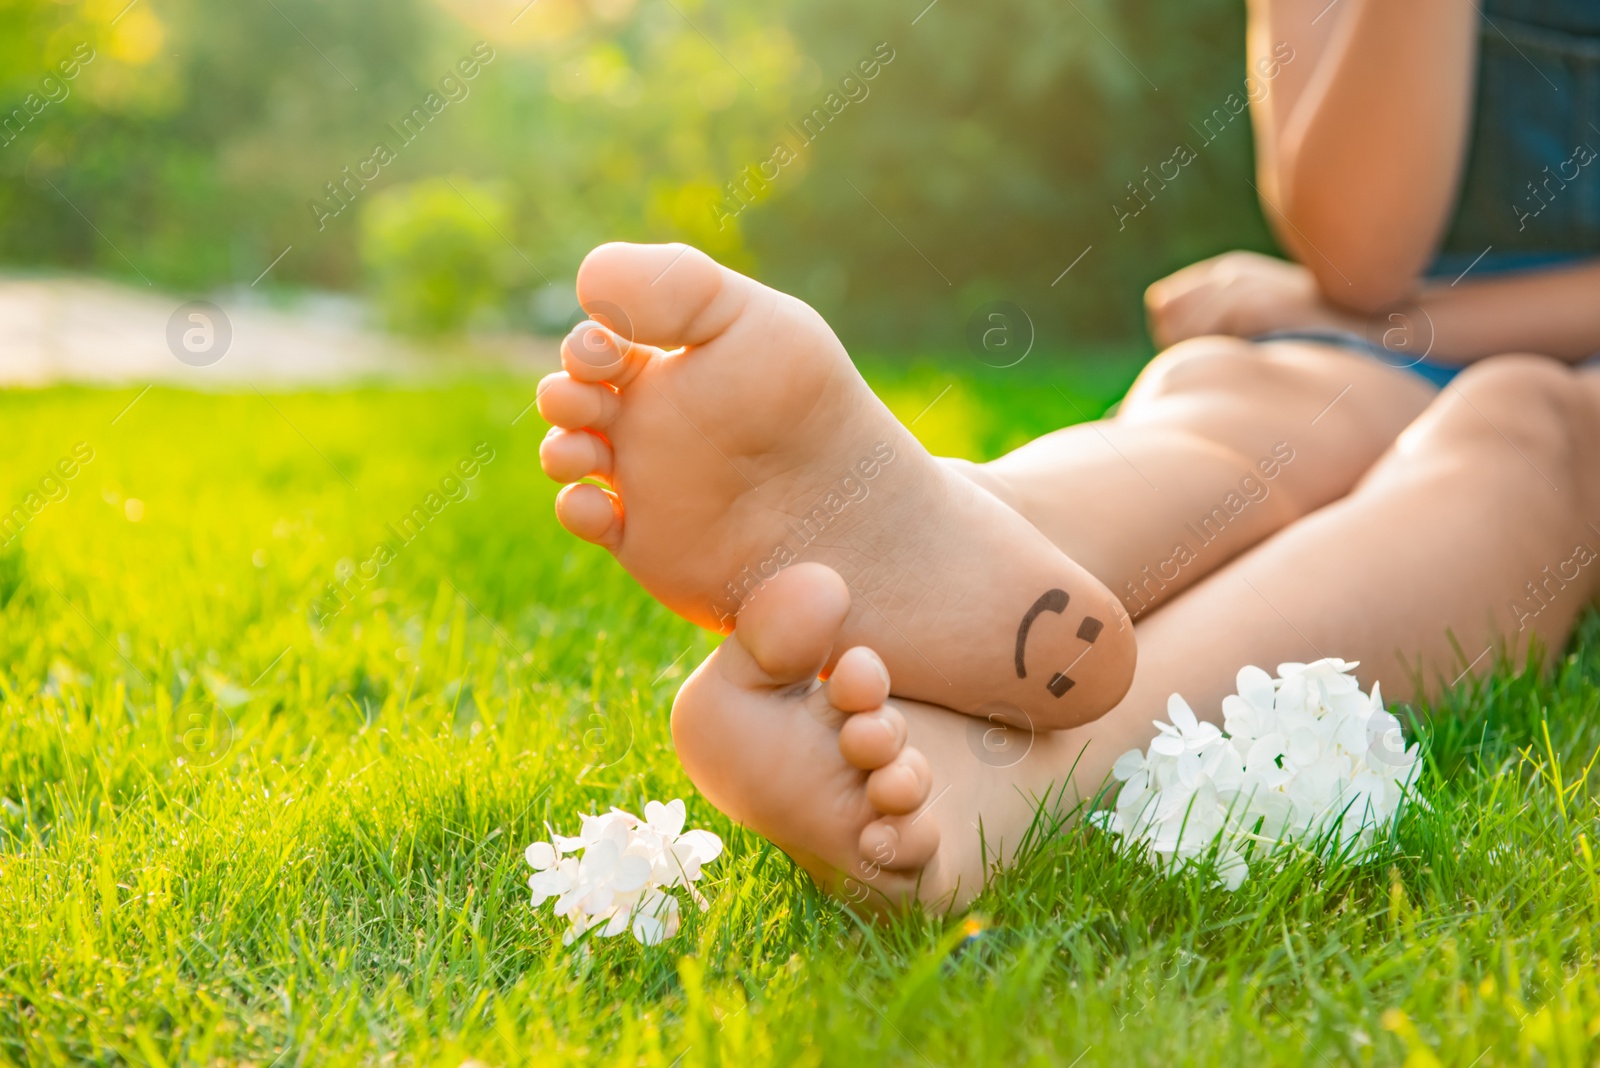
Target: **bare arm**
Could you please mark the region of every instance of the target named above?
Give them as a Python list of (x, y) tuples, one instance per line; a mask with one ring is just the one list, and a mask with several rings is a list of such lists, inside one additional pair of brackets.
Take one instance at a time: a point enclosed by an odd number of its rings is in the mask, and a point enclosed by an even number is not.
[(1453, 208), (1463, 162), (1472, 106), (1479, 16), (1475, 4), (1462, 0), (1251, 0), (1248, 45), (1253, 68), (1283, 42), (1296, 54), (1254, 112), (1260, 188), (1267, 217), (1283, 245), (1314, 274), (1327, 300), (1368, 313), (1414, 295), (1416, 280), (1435, 253)]
[(1302, 266), (1250, 252), (1232, 252), (1193, 265), (1153, 284), (1145, 294), (1153, 337), (1162, 348), (1190, 337), (1212, 334), (1251, 337), (1282, 330), (1331, 329), (1355, 334), (1407, 356), (1426, 353), (1437, 362), (1466, 362), (1502, 353), (1532, 352), (1574, 363), (1600, 352), (1600, 259), (1557, 268), (1426, 283), (1416, 289), (1410, 299), (1371, 313), (1338, 307), (1325, 299), (1314, 276)]
[(1572, 266), (1488, 277), (1473, 282), (1470, 276), (1453, 285), (1445, 282), (1423, 285), (1415, 299), (1425, 321), (1415, 326), (1419, 337), (1424, 343), (1431, 333), (1433, 354), (1466, 361), (1509, 352), (1529, 352), (1552, 356), (1567, 362), (1576, 362), (1600, 353), (1600, 260), (1591, 260)]

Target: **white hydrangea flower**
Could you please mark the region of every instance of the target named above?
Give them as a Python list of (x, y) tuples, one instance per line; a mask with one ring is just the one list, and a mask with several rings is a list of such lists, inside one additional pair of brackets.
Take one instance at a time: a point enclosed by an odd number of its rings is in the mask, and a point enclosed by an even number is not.
[(1169, 698), (1167, 723), (1161, 722), (1147, 753), (1131, 750), (1116, 761), (1111, 776), (1123, 784), (1112, 809), (1091, 815), (1091, 823), (1135, 846), (1165, 870), (1174, 870), (1216, 849), (1219, 882), (1234, 891), (1248, 875), (1247, 850), (1260, 857), (1296, 845), (1324, 843), (1333, 851), (1356, 857), (1370, 855), (1379, 829), (1391, 822), (1410, 795), (1421, 766), (1416, 745), (1407, 747), (1399, 721), (1384, 708), (1378, 686), (1367, 696), (1352, 673), (1358, 663), (1329, 658), (1309, 664), (1279, 664), (1277, 679), (1250, 665), (1238, 672), (1236, 692), (1221, 703), (1225, 730), (1199, 720), (1179, 694)]
[(528, 882), (535, 908), (554, 898), (553, 912), (571, 923), (562, 941), (568, 945), (594, 928), (598, 937), (611, 937), (630, 929), (637, 941), (651, 946), (675, 935), (681, 924), (678, 898), (667, 891), (683, 886), (703, 911), (710, 905), (695, 887), (704, 867), (722, 852), (721, 839), (706, 830), (683, 831), (687, 809), (682, 799), (665, 803), (647, 801), (644, 819), (616, 808), (602, 815), (581, 815), (579, 836), (569, 837), (551, 833), (551, 840), (530, 843), (524, 856), (534, 871)]

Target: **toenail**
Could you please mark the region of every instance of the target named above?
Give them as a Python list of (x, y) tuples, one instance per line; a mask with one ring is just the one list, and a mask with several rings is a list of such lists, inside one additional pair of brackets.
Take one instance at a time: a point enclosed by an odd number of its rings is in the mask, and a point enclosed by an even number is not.
[(587, 331), (573, 343), (568, 346), (568, 352), (586, 366), (598, 370), (603, 370), (616, 366), (621, 360), (621, 355), (605, 332), (597, 326)]
[(869, 851), (870, 859), (879, 864), (893, 863), (899, 842), (899, 834), (892, 826), (880, 825), (875, 832), (876, 843)]

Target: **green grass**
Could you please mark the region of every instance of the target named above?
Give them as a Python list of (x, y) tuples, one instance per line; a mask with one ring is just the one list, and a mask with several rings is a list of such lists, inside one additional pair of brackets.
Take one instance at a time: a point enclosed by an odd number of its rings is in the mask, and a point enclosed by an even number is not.
[[(730, 825), (695, 795), (670, 752), (666, 715), (676, 684), (714, 642), (656, 606), (603, 553), (561, 534), (535, 456), (541, 433), (528, 382), (484, 379), (425, 389), (364, 389), (325, 395), (211, 397), (153, 390), (117, 418), (136, 393), (65, 390), (0, 395), (0, 502), (19, 500), (79, 441), (95, 455), (0, 559), (0, 1062), (16, 1064), (566, 1064), (1095, 1064), (1594, 1063), (1600, 1056), (1600, 875), (1593, 856), (1597, 810), (1586, 768), (1600, 741), (1600, 628), (1591, 617), (1553, 674), (1506, 668), (1491, 683), (1452, 696), (1429, 727), (1428, 809), (1402, 822), (1394, 862), (1328, 871), (1289, 861), (1228, 896), (1197, 875), (1167, 881), (1079, 829), (1046, 836), (973, 907), (988, 929), (962, 947), (962, 918), (915, 917), (873, 929), (836, 910), (781, 854)], [(678, 796), (730, 845), (703, 885), (714, 903), (659, 949), (620, 939), (563, 950), (560, 923), (528, 906), (521, 849), (551, 822), (570, 831), (577, 812)], [(1025, 367), (991, 374), (931, 364), (872, 376), (898, 413), (934, 446), (981, 457), (1106, 406), (1127, 382), (1126, 371)], [(321, 627), (312, 603), (481, 442), (495, 450), (463, 500), (451, 503)]]

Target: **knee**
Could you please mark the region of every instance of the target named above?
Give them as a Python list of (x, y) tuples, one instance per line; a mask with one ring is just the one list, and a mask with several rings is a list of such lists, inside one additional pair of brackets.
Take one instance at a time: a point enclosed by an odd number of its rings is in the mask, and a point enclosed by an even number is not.
[(1418, 429), (1452, 449), (1482, 445), (1499, 451), (1509, 445), (1549, 477), (1562, 470), (1595, 441), (1600, 422), (1594, 391), (1568, 366), (1543, 356), (1505, 355), (1470, 364), (1439, 396), (1434, 419), (1421, 421)]

